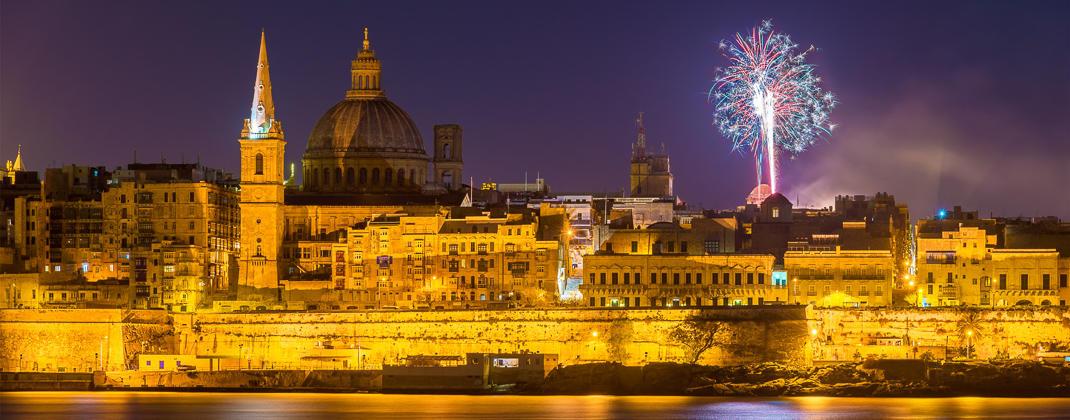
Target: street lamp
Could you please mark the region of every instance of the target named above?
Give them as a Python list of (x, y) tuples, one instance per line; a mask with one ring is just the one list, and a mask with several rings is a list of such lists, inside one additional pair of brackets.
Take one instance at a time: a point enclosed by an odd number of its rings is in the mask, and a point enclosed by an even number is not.
[(971, 359), (971, 355), (972, 339), (973, 331), (971, 330), (967, 330), (966, 333), (968, 341), (967, 346), (967, 359)]

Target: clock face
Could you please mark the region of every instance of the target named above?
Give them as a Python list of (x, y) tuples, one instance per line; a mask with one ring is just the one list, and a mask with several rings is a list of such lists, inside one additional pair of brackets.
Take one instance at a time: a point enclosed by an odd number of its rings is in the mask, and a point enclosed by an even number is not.
[(253, 195), (256, 200), (262, 200), (264, 197), (264, 191), (260, 189), (256, 189), (253, 191)]

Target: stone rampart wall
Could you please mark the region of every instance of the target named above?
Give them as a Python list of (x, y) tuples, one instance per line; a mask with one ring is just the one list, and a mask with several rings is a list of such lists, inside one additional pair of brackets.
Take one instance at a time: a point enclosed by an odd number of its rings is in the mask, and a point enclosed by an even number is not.
[[(936, 309), (868, 310), (814, 309), (812, 324), (818, 332), (814, 345), (814, 357), (818, 359), (837, 360), (849, 360), (858, 355), (883, 355), (890, 358), (909, 358), (920, 357), (928, 353), (937, 358), (943, 358), (945, 350), (950, 357), (965, 356), (965, 349), (970, 346), (969, 357), (982, 359), (1001, 358), (1034, 358), (1039, 351), (1070, 350), (1070, 311), (1060, 307), (1031, 307), (1020, 309)], [(902, 345), (890, 345), (894, 339), (902, 339)]]
[(838, 359), (843, 360), (871, 354), (893, 358), (919, 357), (927, 352), (939, 357), (946, 346), (951, 354), (972, 341), (972, 357), (1034, 357), (1038, 350), (1062, 349), (1070, 344), (1070, 312), (1059, 308), (1020, 310), (858, 310), (806, 309), (798, 306), (707, 310), (659, 309), (615, 310), (601, 309), (399, 312), (168, 314), (157, 311), (89, 310), (0, 310), (0, 370), (79, 371), (136, 369), (137, 354), (192, 354), (212, 358), (214, 369), (376, 369), (385, 363), (397, 363), (411, 355), (462, 355), (469, 352), (532, 352), (558, 354), (560, 363), (570, 364), (609, 360), (635, 366), (644, 362), (685, 361), (685, 350), (670, 332), (697, 314), (722, 324), (715, 346), (699, 361), (705, 364), (733, 364), (767, 360), (794, 363)]

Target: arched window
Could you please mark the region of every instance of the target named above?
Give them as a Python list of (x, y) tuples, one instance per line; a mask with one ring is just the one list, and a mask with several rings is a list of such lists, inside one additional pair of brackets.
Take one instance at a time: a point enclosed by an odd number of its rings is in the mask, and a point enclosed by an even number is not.
[(360, 168), (359, 171), (359, 184), (362, 185), (366, 185), (367, 183), (367, 169), (365, 168)]
[(392, 185), (393, 181), (393, 171), (388, 168), (384, 170), (384, 185)]
[(321, 187), (326, 187), (330, 185), (330, 172), (328, 168), (323, 168), (322, 173), (322, 182)]
[(355, 176), (354, 169), (351, 167), (346, 169), (346, 185), (349, 186), (353, 186), (355, 183)]
[(338, 186), (342, 185), (342, 172), (341, 168), (335, 168), (334, 173), (334, 186)]
[(415, 176), (415, 171), (412, 169), (410, 169), (409, 174), (410, 183), (414, 185), (418, 185), (418, 181), (416, 177)]
[(378, 185), (380, 179), (379, 174), (380, 176), (380, 171), (377, 167), (372, 169), (371, 179), (371, 183), (374, 185)]
[(405, 184), (404, 179), (405, 181), (405, 173), (403, 169), (398, 169), (397, 172), (397, 185), (400, 186), (404, 186)]
[(263, 175), (264, 159), (262, 154), (257, 153), (255, 157), (255, 175)]
[(448, 189), (453, 189), (453, 181), (452, 172), (448, 171), (443, 171), (441, 175), (441, 181), (444, 187)]
[(442, 147), (442, 150), (441, 155), (444, 160), (450, 160), (450, 153), (451, 151), (449, 143), (444, 143)]

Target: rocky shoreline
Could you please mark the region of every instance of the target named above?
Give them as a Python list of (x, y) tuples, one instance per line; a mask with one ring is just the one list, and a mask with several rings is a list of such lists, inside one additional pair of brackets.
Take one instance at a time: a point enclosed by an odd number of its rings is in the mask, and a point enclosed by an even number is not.
[[(793, 366), (771, 362), (736, 366), (708, 366), (672, 363), (656, 363), (643, 366), (626, 366), (616, 363), (581, 364), (555, 368), (541, 383), (496, 384), (484, 389), (423, 389), (419, 393), (550, 395), (650, 395), (750, 397), (819, 396), (846, 397), (942, 397), (965, 396), (1018, 397), (1070, 397), (1070, 367), (1023, 361), (981, 362), (940, 362), (916, 360), (871, 360), (863, 362), (828, 363), (812, 367)], [(185, 372), (39, 373), (4, 373), (0, 379), (0, 391), (33, 390), (76, 390), (258, 392), (382, 392), (382, 371), (315, 370), (253, 370), (247, 371)]]
[(773, 363), (721, 367), (665, 363), (636, 367), (609, 363), (568, 366), (551, 372), (537, 394), (573, 394), (724, 396), (739, 397), (816, 396), (857, 397), (933, 397), (958, 396), (1070, 397), (1070, 367), (1046, 365), (1038, 362), (1011, 361), (1003, 362), (930, 362), (918, 360), (871, 361), (839, 363), (813, 367), (794, 367)]

